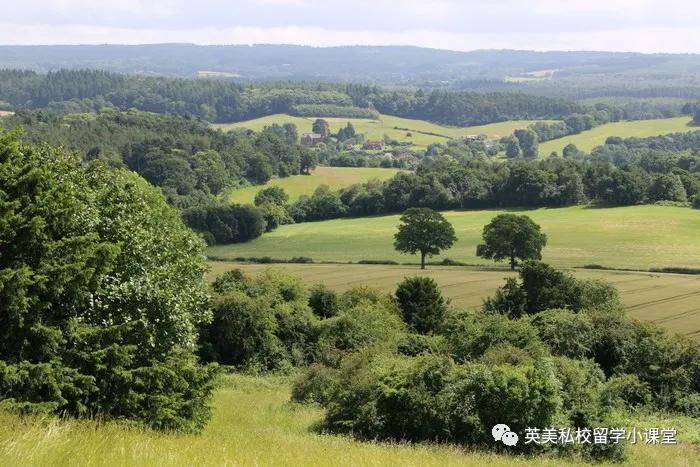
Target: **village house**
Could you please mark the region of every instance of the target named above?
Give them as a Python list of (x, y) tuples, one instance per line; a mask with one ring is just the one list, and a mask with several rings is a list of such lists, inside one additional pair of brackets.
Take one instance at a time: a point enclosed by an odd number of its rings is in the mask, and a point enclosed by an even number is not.
[(364, 142), (364, 143), (362, 147), (364, 150), (383, 150), (385, 146), (385, 145), (384, 141), (370, 141), (372, 140)]
[(301, 137), (300, 142), (301, 146), (306, 148), (315, 147), (326, 139), (321, 134), (315, 133), (304, 133)]

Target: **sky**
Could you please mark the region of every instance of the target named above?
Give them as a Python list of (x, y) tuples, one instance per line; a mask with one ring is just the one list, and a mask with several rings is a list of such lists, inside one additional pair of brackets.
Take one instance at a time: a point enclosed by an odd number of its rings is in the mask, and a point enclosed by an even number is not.
[(411, 45), (463, 51), (482, 49), (583, 50), (684, 53), (700, 53), (700, 0), (694, 0), (434, 0), (170, 0), (0, 0), (0, 45), (49, 44), (98, 44), (109, 43), (130, 44), (180, 42), (203, 44), (232, 44), (277, 43), (319, 46), (354, 45)]

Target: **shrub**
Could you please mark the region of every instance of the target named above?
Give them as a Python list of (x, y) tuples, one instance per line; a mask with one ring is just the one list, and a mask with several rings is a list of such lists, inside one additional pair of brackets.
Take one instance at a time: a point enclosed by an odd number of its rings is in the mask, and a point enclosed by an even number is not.
[(46, 146), (36, 147), (21, 145), (14, 135), (0, 134), (0, 305), (0, 397), (4, 406), (21, 410), (136, 420), (159, 429), (199, 430), (209, 418), (208, 402), (213, 386), (214, 368), (198, 366), (193, 353), (199, 323), (210, 319), (209, 300), (203, 278), (205, 267), (201, 240), (184, 226), (178, 213), (166, 204), (161, 192), (133, 173), (108, 169), (98, 162), (84, 164), (76, 157)]
[(578, 280), (569, 274), (558, 270), (544, 263), (529, 261), (524, 263), (519, 273), (520, 281), (513, 279), (508, 279), (505, 285), (497, 291), (495, 296), (486, 300), (483, 307), (486, 312), (506, 314), (512, 318), (517, 318), (525, 314), (534, 314), (548, 309), (567, 308), (576, 311), (587, 309), (615, 309), (620, 307), (619, 295), (613, 286), (601, 281), (587, 280)]
[(369, 301), (361, 301), (351, 308), (343, 308), (341, 312), (334, 317), (321, 321), (318, 327), (319, 336), (318, 341), (319, 352), (324, 361), (332, 365), (337, 365), (344, 356), (370, 346), (378, 346), (393, 349), (406, 331), (405, 326), (396, 311), (381, 303), (373, 303)]
[(308, 306), (308, 298), (304, 286), (297, 278), (269, 270), (253, 278), (248, 278), (236, 269), (223, 274), (214, 281), (214, 290), (221, 294), (214, 303), (214, 320), (203, 328), (200, 343), (200, 355), (206, 360), (253, 370), (286, 370), (293, 366), (304, 365), (316, 357), (316, 319)]
[(575, 313), (570, 310), (547, 310), (533, 316), (530, 321), (537, 330), (540, 338), (549, 348), (553, 354), (574, 358), (584, 358), (590, 355), (595, 339), (595, 331), (589, 315)]
[(339, 373), (335, 390), (327, 403), (325, 426), (332, 431), (348, 433), (369, 439), (450, 441), (469, 444), (492, 444), (491, 427), (507, 419), (511, 428), (520, 431), (529, 426), (548, 426), (553, 421), (558, 404), (558, 383), (550, 366), (543, 363), (519, 367), (506, 366), (492, 367), (477, 364), (458, 366), (444, 356), (397, 357), (371, 357), (362, 352), (345, 362)]
[(431, 278), (417, 276), (412, 278), (407, 278), (398, 285), (395, 295), (396, 302), (405, 322), (418, 332), (424, 334), (435, 332), (442, 325), (447, 308), (447, 303), (443, 297), (436, 282)]
[(606, 391), (611, 399), (618, 399), (623, 402), (627, 407), (635, 407), (646, 406), (650, 404), (652, 400), (652, 395), (650, 389), (649, 384), (641, 381), (636, 375), (625, 374), (611, 377), (606, 384)]
[(456, 361), (463, 362), (482, 357), (491, 347), (504, 344), (508, 344), (519, 349), (523, 349), (533, 356), (543, 355), (546, 351), (537, 334), (537, 330), (528, 322), (523, 320), (511, 320), (501, 315), (487, 315), (475, 312), (450, 312), (441, 331), (441, 335), (444, 336), (447, 348)]
[(325, 404), (330, 400), (338, 370), (321, 364), (316, 363), (309, 366), (296, 380), (292, 389), (292, 400), (297, 402)]
[(329, 318), (334, 316), (338, 313), (339, 307), (337, 294), (333, 291), (329, 289), (322, 284), (315, 284), (310, 290), (309, 305), (316, 316), (323, 318)]

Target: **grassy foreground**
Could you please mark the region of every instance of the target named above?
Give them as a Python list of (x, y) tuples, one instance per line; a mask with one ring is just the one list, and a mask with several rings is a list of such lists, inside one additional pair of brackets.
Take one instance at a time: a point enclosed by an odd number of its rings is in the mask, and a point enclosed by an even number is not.
[[(548, 237), (548, 243), (543, 252), (543, 260), (558, 266), (578, 267), (592, 263), (619, 268), (646, 269), (665, 266), (700, 267), (700, 210), (680, 207), (648, 205), (610, 208), (597, 208), (584, 206), (516, 211), (529, 216), (540, 225)], [(400, 254), (393, 249), (393, 236), (399, 223), (399, 215), (375, 217), (343, 219), (283, 226), (248, 243), (209, 247), (208, 255), (222, 259), (269, 256), (285, 259), (304, 255), (316, 261), (354, 262), (365, 259), (415, 262), (417, 257)], [(475, 256), (476, 245), (480, 243), (483, 227), (496, 215), (504, 211), (482, 210), (478, 211), (452, 211), (444, 213), (455, 229), (459, 242), (435, 260), (447, 257), (471, 264), (494, 264)]]
[(588, 153), (596, 147), (603, 144), (608, 137), (617, 136), (625, 138), (634, 137), (649, 137), (680, 132), (699, 131), (700, 127), (691, 125), (692, 120), (688, 117), (679, 117), (675, 118), (616, 122), (602, 125), (585, 132), (545, 142), (540, 145), (539, 150), (540, 156), (548, 156), (553, 150), (561, 155), (563, 148), (569, 144), (574, 144), (581, 150)]
[(325, 184), (336, 190), (358, 183), (363, 183), (373, 179), (386, 180), (394, 176), (399, 171), (396, 169), (374, 168), (319, 167), (318, 167), (309, 175), (298, 175), (289, 177), (272, 179), (267, 184), (252, 186), (231, 191), (230, 200), (235, 203), (252, 203), (258, 191), (271, 186), (278, 186), (283, 188), (289, 196), (291, 201), (295, 201), (302, 195), (311, 195), (318, 186)]
[[(164, 434), (116, 423), (100, 424), (90, 421), (39, 419), (0, 412), (0, 466), (105, 466), (109, 465), (152, 466), (290, 465), (299, 466), (415, 466), (473, 465), (510, 466), (528, 465), (549, 466), (563, 465), (562, 459), (527, 458), (468, 451), (455, 446), (390, 444), (359, 442), (346, 437), (318, 434), (312, 429), (322, 416), (321, 409), (290, 403), (290, 382), (286, 377), (229, 375), (225, 377), (222, 386), (215, 394), (213, 418), (201, 435)], [(689, 418), (635, 420), (637, 426), (677, 426), (680, 444), (676, 446), (651, 446), (637, 445), (630, 448), (628, 465), (647, 466), (692, 466), (700, 457), (697, 428)], [(585, 465), (567, 460), (566, 465)]]
[[(423, 148), (433, 143), (444, 143), (450, 138), (471, 134), (485, 134), (494, 139), (509, 135), (516, 129), (525, 128), (535, 121), (527, 120), (502, 122), (485, 125), (459, 128), (440, 125), (422, 120), (409, 119), (381, 114), (378, 119), (323, 118), (329, 122), (332, 132), (336, 132), (349, 122), (353, 124), (357, 132), (365, 134), (366, 138), (374, 140), (382, 139), (385, 134), (396, 140), (411, 142), (414, 146)], [(297, 117), (285, 114), (277, 114), (246, 121), (228, 124), (215, 124), (214, 126), (223, 130), (229, 130), (235, 128), (243, 128), (258, 131), (275, 123), (279, 124), (292, 123), (296, 125), (299, 133), (310, 132), (314, 118), (308, 117)]]
[[(322, 283), (335, 290), (343, 291), (356, 286), (367, 285), (391, 292), (395, 290), (397, 284), (406, 277), (421, 275), (431, 277), (437, 281), (444, 295), (451, 300), (452, 305), (458, 308), (477, 308), (504, 283), (504, 278), (516, 275), (508, 271), (499, 271), (460, 267), (429, 266), (427, 270), (421, 271), (415, 266), (326, 264), (278, 264), (273, 267), (300, 277), (307, 284)], [(700, 340), (700, 276), (616, 271), (584, 270), (578, 269), (574, 271), (576, 278), (605, 280), (615, 285), (620, 292), (623, 304), (630, 315), (641, 320), (654, 322), (674, 332)], [(252, 275), (268, 269), (271, 265), (211, 262), (210, 279), (229, 269), (240, 268)]]

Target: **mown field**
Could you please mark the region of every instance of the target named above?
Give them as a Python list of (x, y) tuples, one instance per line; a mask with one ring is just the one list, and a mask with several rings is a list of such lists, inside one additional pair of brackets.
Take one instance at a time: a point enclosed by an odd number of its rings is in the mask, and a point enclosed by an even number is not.
[[(211, 262), (210, 278), (234, 268), (239, 268), (253, 275), (272, 267), (300, 277), (308, 284), (321, 283), (335, 290), (343, 291), (356, 286), (367, 285), (391, 292), (395, 290), (396, 284), (406, 277), (421, 275), (433, 278), (440, 285), (444, 295), (449, 298), (454, 306), (460, 308), (480, 308), (484, 299), (492, 295), (495, 289), (503, 285), (504, 279), (516, 275), (510, 271), (457, 267), (430, 266), (424, 272), (413, 266), (326, 264), (277, 264), (273, 266), (258, 264), (241, 264), (225, 262)], [(631, 316), (661, 325), (673, 332), (700, 339), (700, 276), (687, 275), (575, 269), (576, 278), (600, 279), (614, 284), (620, 292), (623, 304)]]
[[(687, 267), (700, 267), (700, 210), (680, 207), (648, 205), (610, 208), (599, 208), (584, 206), (562, 208), (510, 211), (526, 214), (539, 224), (548, 236), (548, 244), (543, 252), (543, 260), (559, 266), (578, 267), (589, 264), (601, 264), (609, 267), (643, 269), (672, 266)], [(305, 256), (317, 261), (356, 262), (360, 260), (394, 260), (400, 262), (418, 262), (418, 257), (397, 253), (393, 247), (393, 236), (399, 223), (399, 215), (342, 219), (284, 226), (250, 242), (241, 244), (212, 246), (207, 251), (210, 256), (223, 259), (270, 256), (283, 259)], [(452, 211), (443, 213), (455, 228), (458, 241), (453, 248), (432, 259), (439, 260), (446, 257), (470, 264), (494, 264), (475, 256), (476, 245), (481, 241), (482, 229), (494, 216), (505, 211), (491, 210), (475, 211)]]
[(617, 136), (625, 138), (634, 137), (648, 137), (679, 132), (698, 131), (700, 127), (691, 125), (692, 118), (688, 117), (679, 117), (675, 118), (617, 122), (605, 124), (579, 134), (540, 143), (539, 152), (541, 156), (548, 156), (553, 150), (560, 154), (565, 146), (569, 144), (574, 144), (582, 151), (589, 152), (596, 147), (603, 144), (608, 137)]
[(309, 175), (300, 175), (273, 179), (264, 185), (257, 185), (230, 191), (230, 200), (235, 203), (252, 203), (257, 192), (269, 186), (278, 186), (283, 188), (289, 196), (291, 201), (295, 201), (302, 195), (310, 195), (318, 186), (326, 184), (335, 190), (358, 183), (366, 182), (372, 179), (386, 180), (394, 176), (399, 171), (395, 169), (373, 168), (318, 167)]
[[(290, 403), (290, 377), (227, 375), (216, 392), (213, 405), (213, 418), (200, 436), (159, 433), (115, 423), (100, 424), (90, 421), (44, 419), (18, 416), (0, 411), (0, 465), (7, 466), (235, 466), (410, 466), (527, 466), (587, 465), (580, 461), (541, 458), (528, 458), (465, 450), (455, 446), (422, 444), (416, 445), (360, 442), (347, 437), (320, 434), (313, 428), (322, 418), (321, 408)], [(680, 444), (675, 446), (638, 444), (630, 448), (626, 465), (645, 466), (693, 466), (700, 455), (700, 434), (694, 420), (686, 418), (640, 417), (624, 422), (628, 425), (641, 427), (676, 426)]]
[[(494, 139), (511, 134), (515, 129), (524, 128), (534, 122), (530, 120), (500, 122), (486, 125), (459, 128), (440, 125), (421, 120), (408, 119), (386, 115), (380, 115), (378, 119), (325, 118), (329, 123), (332, 132), (336, 132), (350, 121), (355, 127), (357, 132), (365, 134), (366, 138), (374, 140), (382, 139), (385, 134), (396, 140), (411, 142), (414, 146), (423, 148), (432, 143), (443, 143), (449, 139), (470, 134), (485, 134)], [(299, 133), (310, 132), (314, 118), (297, 117), (285, 114), (276, 114), (252, 120), (228, 124), (214, 124), (216, 128), (227, 130), (235, 128), (244, 128), (258, 131), (275, 123), (279, 124), (292, 123), (296, 125)]]

